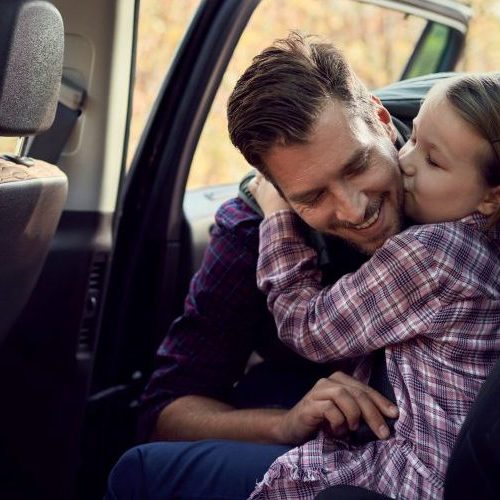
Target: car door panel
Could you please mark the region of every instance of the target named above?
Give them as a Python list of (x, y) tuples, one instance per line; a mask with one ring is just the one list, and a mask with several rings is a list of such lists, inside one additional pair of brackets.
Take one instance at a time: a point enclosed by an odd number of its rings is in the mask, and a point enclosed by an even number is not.
[(24, 484), (29, 477), (30, 498), (70, 498), (72, 491), (80, 442), (79, 437), (87, 395), (97, 322), (98, 303), (110, 250), (111, 215), (104, 215), (66, 212), (62, 218), (50, 252), (33, 294), (23, 314), (0, 351), (0, 389), (4, 406), (8, 410), (0, 413), (0, 437), (2, 461), (10, 462), (7, 482), (5, 469), (0, 470), (0, 498), (8, 498), (3, 488), (9, 484)]

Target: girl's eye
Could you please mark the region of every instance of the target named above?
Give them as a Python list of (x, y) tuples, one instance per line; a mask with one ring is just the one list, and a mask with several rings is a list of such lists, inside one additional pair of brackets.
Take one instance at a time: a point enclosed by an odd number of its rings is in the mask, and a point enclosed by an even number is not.
[(438, 165), (435, 161), (434, 162), (430, 155), (427, 155), (426, 158), (427, 163), (431, 166), (440, 168), (439, 167), (439, 163)]

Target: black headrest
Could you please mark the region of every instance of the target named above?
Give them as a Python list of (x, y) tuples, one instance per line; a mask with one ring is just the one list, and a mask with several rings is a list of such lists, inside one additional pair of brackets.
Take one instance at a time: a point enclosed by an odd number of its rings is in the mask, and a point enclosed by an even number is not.
[(55, 116), (61, 81), (64, 50), (64, 30), (61, 15), (53, 5), (43, 0), (0, 0), (0, 136), (20, 136), (31, 135), (47, 130), (51, 125)]
[(404, 80), (393, 83), (373, 91), (382, 101), (384, 105), (390, 112), (394, 116), (406, 123), (411, 123), (418, 113), (422, 102), (430, 89), (439, 81), (451, 77), (459, 75), (461, 73), (447, 72), (424, 75)]

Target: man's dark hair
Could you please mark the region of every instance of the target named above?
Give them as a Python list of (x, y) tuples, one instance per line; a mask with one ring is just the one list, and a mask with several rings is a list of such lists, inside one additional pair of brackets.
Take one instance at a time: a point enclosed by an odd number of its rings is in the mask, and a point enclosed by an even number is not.
[(239, 79), (228, 101), (228, 127), (231, 141), (241, 152), (248, 162), (269, 177), (262, 159), (274, 145), (306, 144), (311, 130), (320, 114), (332, 99), (340, 102), (355, 115), (362, 116), (371, 127), (375, 122), (374, 108), (370, 93), (358, 79), (343, 55), (335, 46), (293, 31), (286, 39), (277, 40), (260, 54), (255, 57), (251, 65)]

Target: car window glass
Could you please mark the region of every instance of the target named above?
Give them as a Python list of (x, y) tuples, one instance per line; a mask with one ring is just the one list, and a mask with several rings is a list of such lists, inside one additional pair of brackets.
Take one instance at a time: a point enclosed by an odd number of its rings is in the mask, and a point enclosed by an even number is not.
[(128, 147), (127, 166), (129, 166), (143, 129), (157, 94), (190, 22), (202, 0), (141, 0), (138, 20), (135, 69), (133, 96), (133, 106)]
[(381, 7), (347, 0), (305, 2), (301, 0), (263, 0), (258, 6), (240, 40), (226, 71), (206, 122), (195, 154), (188, 182), (188, 189), (237, 182), (249, 169), (243, 158), (230, 143), (227, 132), (226, 105), (228, 97), (238, 78), (251, 61), (252, 57), (279, 37), (285, 37), (291, 29), (296, 29), (332, 40), (344, 51), (357, 73), (371, 89), (398, 80), (426, 24), (425, 20)]
[(500, 2), (497, 0), (468, 0), (462, 2), (472, 7), (473, 11), (473, 16), (470, 23), (464, 52), (460, 62), (457, 67), (458, 71), (478, 72), (485, 71), (500, 71)]
[(18, 154), (21, 146), (21, 138), (15, 137), (0, 137), (0, 154), (11, 153)]
[(415, 57), (410, 71), (405, 74), (405, 78), (411, 78), (426, 74), (432, 73), (437, 71), (442, 57), (442, 54), (449, 40), (450, 28), (446, 26), (436, 23), (429, 23), (427, 36), (424, 41)]
[[(299, 29), (331, 39), (341, 46), (357, 72), (372, 89), (398, 79), (419, 37), (426, 25), (426, 21), (381, 7), (359, 3), (352, 0), (316, 0), (309, 2), (298, 0), (262, 0), (244, 32), (226, 72), (207, 120), (195, 155), (188, 183), (188, 189), (237, 182), (248, 169), (242, 157), (231, 145), (227, 135), (226, 108), (227, 98), (238, 77), (249, 64), (252, 57), (278, 37), (285, 36), (290, 29)], [(128, 161), (129, 165), (150, 110), (177, 48), (201, 0), (141, 0), (139, 19), (133, 106)], [(463, 71), (497, 71), (500, 67), (500, 9), (498, 0), (462, 0), (464, 4), (472, 5), (474, 11), (463, 56), (456, 70)], [(421, 53), (416, 65), (419, 73), (435, 66), (435, 53), (430, 48)], [(446, 32), (439, 24), (434, 24), (435, 36), (427, 40), (430, 44)]]

